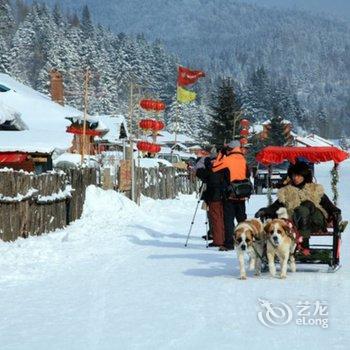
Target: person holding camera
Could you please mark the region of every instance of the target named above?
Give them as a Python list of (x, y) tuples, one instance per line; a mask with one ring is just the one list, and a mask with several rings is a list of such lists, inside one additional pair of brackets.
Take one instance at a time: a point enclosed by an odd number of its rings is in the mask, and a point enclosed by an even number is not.
[[(229, 189), (232, 184), (245, 180), (249, 179), (249, 171), (242, 147), (239, 141), (233, 139), (227, 146), (222, 148), (218, 156), (212, 163), (212, 171), (215, 173), (223, 171), (226, 171), (226, 189)], [(235, 224), (235, 220), (239, 223), (247, 219), (245, 202), (246, 198), (235, 196), (231, 191), (226, 191), (226, 195), (223, 201), (225, 239), (224, 246), (220, 247), (220, 251), (233, 250), (234, 248), (233, 236)]]
[(202, 198), (208, 206), (208, 214), (210, 226), (210, 230), (213, 242), (209, 244), (209, 247), (223, 247), (225, 237), (224, 230), (223, 207), (222, 201), (223, 199), (223, 193), (225, 182), (225, 180), (223, 172), (218, 172), (214, 173), (211, 168), (211, 161), (216, 158), (216, 152), (214, 153), (211, 148), (207, 150), (207, 155), (197, 162), (196, 171), (196, 176), (207, 186), (202, 195)]

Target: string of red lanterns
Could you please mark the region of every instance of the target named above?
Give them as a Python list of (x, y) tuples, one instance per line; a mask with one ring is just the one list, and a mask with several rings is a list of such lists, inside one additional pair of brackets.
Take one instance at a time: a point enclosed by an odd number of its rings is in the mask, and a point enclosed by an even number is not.
[(160, 131), (160, 130), (164, 129), (165, 125), (163, 121), (152, 119), (141, 119), (139, 123), (139, 127), (144, 130)]
[(142, 152), (146, 153), (150, 153), (152, 154), (160, 152), (161, 148), (161, 146), (157, 144), (152, 143), (145, 141), (140, 141), (138, 142), (137, 143), (137, 148)]
[[(145, 131), (151, 131), (153, 136), (153, 143), (146, 141), (140, 141), (137, 143), (137, 147), (141, 152), (154, 154), (160, 152), (161, 148), (156, 142), (157, 132), (164, 129), (165, 125), (163, 121), (149, 118), (144, 118), (146, 119), (141, 119), (139, 123), (139, 127)], [(156, 100), (146, 99), (142, 99), (140, 102), (140, 107), (148, 112), (155, 113), (159, 113), (165, 110), (166, 106), (164, 102)]]
[(146, 99), (142, 99), (140, 102), (140, 107), (145, 110), (149, 112), (153, 112), (158, 113), (162, 111), (164, 111), (166, 106), (164, 102), (156, 100)]
[(247, 138), (249, 135), (249, 130), (250, 122), (246, 119), (242, 119), (240, 122), (241, 129), (240, 132), (240, 137), (241, 135), (240, 142), (241, 146), (248, 144), (248, 140)]

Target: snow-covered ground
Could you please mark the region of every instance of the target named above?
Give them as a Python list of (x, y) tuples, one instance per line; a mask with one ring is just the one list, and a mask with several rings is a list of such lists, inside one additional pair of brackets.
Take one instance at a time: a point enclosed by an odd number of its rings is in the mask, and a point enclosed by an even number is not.
[[(348, 232), (344, 234), (342, 254), (342, 268), (335, 274), (308, 272), (290, 273), (285, 281), (265, 275), (259, 278), (250, 277), (245, 281), (239, 280), (235, 253), (206, 249), (204, 241), (199, 237), (205, 233), (204, 212), (200, 210), (196, 219), (189, 246), (185, 249), (184, 244), (197, 199), (193, 196), (181, 196), (176, 200), (155, 201), (144, 197), (140, 208), (116, 192), (89, 187), (83, 218), (64, 230), (11, 243), (0, 243), (0, 350), (59, 349), (239, 349), (347, 349), (350, 338), (348, 325), (350, 321), (350, 265)], [(295, 324), (297, 303), (307, 301), (312, 304), (318, 301), (327, 302), (329, 328)], [(276, 305), (281, 302), (285, 303), (293, 310), (294, 318), (289, 324), (268, 328), (258, 321), (258, 313), (262, 311), (259, 298)], [(340, 203), (345, 219), (350, 217), (350, 160), (341, 167)], [(317, 167), (318, 180), (326, 186), (329, 194), (329, 163)], [(265, 196), (254, 196), (248, 204), (248, 213), (251, 217), (256, 210), (266, 204)]]

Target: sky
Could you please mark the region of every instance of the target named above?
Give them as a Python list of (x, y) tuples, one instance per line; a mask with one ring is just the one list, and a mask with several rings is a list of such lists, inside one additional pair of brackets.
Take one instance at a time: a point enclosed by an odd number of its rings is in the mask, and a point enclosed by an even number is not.
[(343, 19), (350, 22), (350, 0), (240, 0), (241, 2), (254, 3), (258, 5), (269, 6), (274, 6), (279, 8), (294, 7), (300, 9), (305, 9), (310, 11), (325, 12), (323, 13), (334, 15)]

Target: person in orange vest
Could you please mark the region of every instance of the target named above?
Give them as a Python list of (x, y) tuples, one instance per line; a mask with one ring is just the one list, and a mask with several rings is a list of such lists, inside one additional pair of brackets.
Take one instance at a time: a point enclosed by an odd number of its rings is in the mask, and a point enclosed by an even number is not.
[[(239, 141), (233, 139), (227, 146), (222, 149), (217, 157), (212, 164), (212, 171), (215, 172), (226, 170), (226, 175), (227, 187), (232, 182), (238, 180), (244, 180), (249, 178), (249, 171), (246, 160), (244, 155), (245, 153)], [(239, 223), (247, 219), (245, 203), (245, 198), (233, 198), (231, 195), (223, 199), (225, 238), (224, 246), (219, 248), (220, 251), (234, 250), (233, 236), (235, 224), (235, 220)]]

